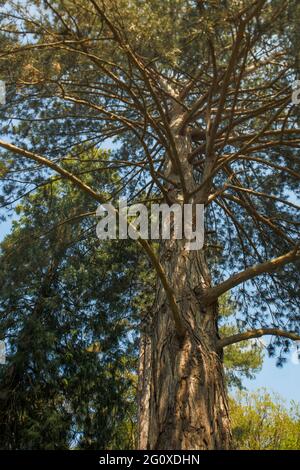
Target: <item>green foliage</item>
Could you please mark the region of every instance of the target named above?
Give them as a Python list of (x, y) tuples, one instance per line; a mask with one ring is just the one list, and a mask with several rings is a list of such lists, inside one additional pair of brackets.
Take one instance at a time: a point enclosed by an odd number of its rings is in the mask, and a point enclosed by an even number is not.
[[(136, 353), (137, 327), (140, 315), (147, 311), (153, 298), (155, 279), (154, 273), (137, 250), (136, 244), (125, 241), (99, 242), (95, 236), (94, 205), (71, 185), (55, 178), (27, 196), (17, 207), (18, 220), (14, 222), (12, 232), (1, 243), (1, 268), (0, 335), (7, 341), (8, 351), (7, 364), (0, 369), (0, 440), (2, 449), (65, 449), (72, 447), (81, 449), (120, 448), (134, 448), (136, 436), (136, 377), (137, 360)], [(100, 171), (107, 158), (107, 153), (86, 149), (79, 162), (75, 160), (66, 161), (64, 165), (79, 173), (82, 164), (89, 160), (90, 166), (97, 165), (97, 172), (85, 174), (85, 182), (102, 188), (104, 193), (118, 186), (118, 174), (114, 171)], [(250, 355), (246, 348), (238, 346), (224, 355), (230, 385), (241, 385), (241, 376), (251, 376), (260, 364), (259, 351)], [(221, 327), (221, 334), (225, 333), (233, 307), (226, 296), (221, 301), (221, 312), (226, 325)]]
[[(295, 0), (255, 2), (248, 0), (209, 1), (203, 0), (102, 0), (98, 2), (56, 0), (52, 2), (38, 0), (30, 3), (34, 8), (28, 8), (27, 2), (14, 1), (9, 3), (14, 14), (1, 16), (2, 29), (0, 74), (8, 83), (7, 105), (0, 110), (3, 133), (7, 133), (15, 144), (32, 150), (66, 166), (65, 156), (74, 145), (84, 141), (90, 146), (98, 145), (110, 139), (117, 143), (110, 163), (119, 164), (127, 194), (136, 203), (147, 187), (149, 199), (161, 199), (163, 185), (162, 164), (170, 150), (170, 120), (173, 104), (169, 90), (183, 93), (182, 108), (190, 114), (187, 130), (205, 132), (208, 122), (216, 116), (210, 109), (211, 102), (224, 108), (217, 135), (215, 154), (221, 162), (228, 158), (229, 170), (218, 164), (211, 191), (216, 193), (206, 210), (207, 256), (213, 261), (210, 267), (213, 283), (217, 284), (229, 274), (289, 251), (298, 241), (299, 214), (297, 208), (285, 203), (292, 195), (299, 195), (299, 160), (297, 156), (297, 130), (298, 111), (289, 107), (290, 86), (297, 72), (299, 3)], [(246, 288), (239, 286), (232, 292), (239, 312), (239, 328), (278, 327), (298, 332), (300, 302), (298, 296), (299, 270), (288, 264), (283, 270), (248, 281)], [(32, 170), (32, 163), (25, 158), (15, 158), (10, 162), (11, 153), (1, 149), (5, 175), (1, 200), (5, 204), (21, 196), (31, 184), (43, 184), (51, 172), (40, 167)], [(195, 161), (194, 169), (200, 184), (205, 146), (201, 136), (191, 143)], [(251, 11), (254, 17), (247, 23), (243, 40), (237, 41), (236, 60), (226, 85), (227, 69), (241, 22)], [(282, 339), (275, 339), (269, 349), (270, 354), (278, 353), (278, 363), (282, 365), (290, 343)], [(96, 166), (82, 160), (81, 172), (97, 173)], [(238, 175), (238, 180), (224, 191), (218, 192), (228, 184), (228, 171)], [(286, 113), (275, 116), (286, 97)], [(280, 129), (288, 131), (281, 144), (277, 137)], [(266, 123), (270, 123), (265, 135), (261, 134)], [(252, 158), (243, 155), (246, 147)], [(221, 89), (226, 91), (223, 104)]]
[[(256, 340), (251, 341), (242, 341), (242, 342), (227, 346), (224, 351), (224, 365), (228, 387), (236, 387), (239, 389), (243, 389), (242, 378), (252, 379), (255, 378), (255, 374), (261, 370), (263, 362), (263, 345)], [(227, 294), (221, 297), (219, 309), (220, 311), (220, 334), (224, 337), (233, 335), (238, 333), (238, 329), (234, 321), (235, 308), (234, 303), (230, 302), (230, 298)]]
[(240, 392), (231, 400), (231, 415), (233, 428), (234, 444), (237, 449), (248, 450), (299, 450), (300, 444), (300, 405), (292, 401), (288, 408), (285, 403), (278, 395), (269, 393), (265, 388), (252, 393)]
[[(12, 232), (1, 244), (1, 266), (0, 337), (7, 341), (8, 356), (6, 365), (0, 368), (0, 448), (5, 449), (62, 449), (72, 447), (91, 449), (132, 447), (134, 443), (129, 431), (128, 419), (135, 420), (133, 386), (136, 380), (133, 372), (136, 366), (136, 332), (137, 310), (134, 293), (141, 288), (135, 285), (136, 273), (146, 268), (133, 243), (100, 242), (90, 233), (95, 230), (94, 216), (79, 216), (95, 210), (94, 206), (69, 184), (54, 180), (26, 197), (18, 207), (19, 219), (14, 223)], [(117, 184), (115, 173), (103, 175), (99, 170), (102, 190), (111, 184)], [(105, 153), (90, 151), (85, 156), (91, 159), (106, 159)], [(123, 432), (124, 426), (129, 432)]]
[[(218, 106), (222, 115), (214, 150), (221, 162), (231, 161), (227, 173), (223, 164), (213, 177), (212, 199), (206, 210), (206, 257), (211, 261), (212, 280), (215, 285), (229, 274), (288, 251), (299, 240), (299, 215), (296, 208), (282, 202), (292, 194), (299, 195), (297, 142), (288, 147), (287, 141), (296, 139), (292, 132), (284, 139), (284, 129), (295, 130), (299, 112), (289, 109), (272, 120), (289, 93), (288, 88), (299, 67), (298, 29), (299, 7), (295, 1), (288, 1), (286, 10), (280, 0), (266, 1), (261, 13), (255, 14), (236, 50), (236, 63), (232, 70), (227, 70), (243, 10), (251, 11), (252, 0), (211, 1), (199, 0), (100, 0), (98, 11), (94, 2), (65, 0), (24, 2), (9, 1), (12, 14), (1, 14), (1, 51), (0, 75), (7, 83), (7, 105), (0, 109), (1, 129), (15, 144), (46, 156), (72, 172), (100, 193), (113, 198), (124, 191), (136, 202), (149, 188), (149, 200), (161, 198), (162, 163), (171, 150), (169, 126), (173, 103), (169, 91), (183, 92), (182, 108), (190, 114), (187, 131), (208, 131), (216, 115), (210, 105)], [(87, 197), (49, 170), (2, 150), (0, 166), (3, 189), (0, 202), (8, 206), (29, 192), (17, 209), (19, 220), (1, 246), (1, 273), (0, 334), (8, 342), (8, 365), (1, 369), (0, 402), (0, 441), (3, 448), (77, 448), (129, 447), (134, 445), (135, 405), (136, 332), (139, 324), (138, 312), (146, 312), (152, 297), (154, 275), (132, 244), (125, 242), (96, 244), (88, 235), (94, 230), (93, 216), (81, 216), (95, 210), (95, 205)], [(299, 269), (288, 265), (280, 272), (262, 276), (235, 290), (236, 325), (232, 324), (227, 307), (223, 308), (225, 324), (220, 326), (220, 335), (235, 334), (239, 328), (280, 327), (299, 332)], [(227, 347), (224, 359), (229, 384), (242, 388), (242, 377), (251, 377), (261, 367), (262, 353), (256, 343)], [(117, 165), (121, 173), (108, 172), (102, 165), (108, 155), (90, 149), (112, 138), (118, 143), (108, 166)], [(205, 143), (199, 139), (191, 144), (198, 162), (194, 169), (200, 184)], [(289, 341), (277, 339), (268, 347), (271, 355), (277, 347), (280, 365), (289, 349)], [(258, 149), (253, 148), (256, 164), (242, 155), (256, 142)], [(268, 121), (270, 134), (261, 132)], [(280, 130), (280, 142), (271, 134)], [(236, 181), (229, 175), (231, 171), (239, 177)], [(87, 142), (86, 148), (77, 144)]]

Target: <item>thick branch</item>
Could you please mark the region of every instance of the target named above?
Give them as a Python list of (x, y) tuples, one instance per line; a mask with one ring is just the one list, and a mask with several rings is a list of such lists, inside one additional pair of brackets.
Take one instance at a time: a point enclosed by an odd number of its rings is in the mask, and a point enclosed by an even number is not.
[(263, 328), (259, 329), (256, 329), (237, 334), (221, 339), (218, 343), (219, 348), (223, 348), (229, 345), (254, 338), (258, 338), (265, 335), (273, 335), (283, 337), (290, 339), (294, 341), (300, 341), (300, 336), (295, 333), (286, 331), (276, 328)]
[[(63, 177), (71, 181), (82, 190), (100, 203), (105, 203), (104, 199), (101, 194), (96, 192), (77, 177), (50, 160), (44, 157), (31, 152), (4, 141), (0, 139), (0, 146), (14, 153), (22, 156), (28, 159), (36, 161), (46, 167), (50, 168), (61, 175)], [(173, 290), (168, 280), (164, 270), (157, 257), (153, 249), (147, 240), (139, 238), (138, 240), (150, 259), (165, 290), (173, 316), (177, 332), (180, 337), (184, 336), (185, 330), (180, 314)], [(134, 226), (129, 223), (129, 224), (133, 230), (136, 230)]]
[(73, 174), (63, 168), (47, 158), (34, 153), (22, 148), (16, 146), (7, 142), (0, 140), (0, 147), (1, 147), (16, 154), (31, 160), (35, 161), (40, 164), (46, 167), (50, 168), (59, 174), (63, 177), (71, 181), (78, 187), (82, 190), (87, 193), (100, 203), (105, 203), (103, 196), (95, 191), (87, 185), (80, 179)]
[(268, 273), (272, 272), (280, 267), (297, 259), (300, 259), (300, 252), (298, 248), (296, 248), (286, 254), (268, 261), (255, 265), (241, 272), (236, 274), (229, 278), (225, 281), (220, 284), (209, 289), (205, 291), (201, 297), (201, 301), (207, 305), (211, 304), (218, 299), (221, 295), (242, 283), (264, 273)]

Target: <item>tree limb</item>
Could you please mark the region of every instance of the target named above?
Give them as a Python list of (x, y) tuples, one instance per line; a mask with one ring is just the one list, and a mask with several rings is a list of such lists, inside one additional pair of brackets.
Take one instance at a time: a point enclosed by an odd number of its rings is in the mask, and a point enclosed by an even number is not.
[(223, 294), (228, 291), (242, 283), (264, 273), (268, 273), (272, 272), (280, 267), (297, 259), (300, 259), (300, 252), (298, 246), (292, 250), (284, 255), (262, 263), (254, 265), (243, 271), (234, 275), (218, 285), (208, 289), (201, 295), (201, 302), (208, 305), (212, 304), (215, 301)]
[[(63, 177), (71, 181), (80, 189), (91, 196), (94, 199), (103, 204), (105, 202), (103, 196), (95, 191), (81, 180), (73, 174), (64, 169), (60, 166), (45, 157), (36, 154), (25, 149), (20, 148), (7, 142), (0, 140), (0, 147), (31, 160), (35, 161), (46, 167), (50, 168), (61, 175)], [(178, 336), (183, 337), (185, 333), (185, 328), (182, 321), (174, 293), (174, 291), (167, 278), (166, 274), (153, 249), (147, 240), (141, 238), (137, 238), (140, 244), (147, 254), (160, 280), (165, 290), (173, 316)], [(136, 230), (134, 226), (129, 221), (129, 224), (133, 230)], [(117, 209), (114, 210), (118, 213)]]
[(258, 338), (265, 335), (273, 335), (283, 337), (290, 339), (294, 341), (300, 341), (300, 336), (295, 333), (286, 331), (276, 328), (263, 328), (259, 329), (256, 329), (233, 335), (219, 340), (218, 345), (221, 348), (243, 341), (248, 340), (254, 338)]

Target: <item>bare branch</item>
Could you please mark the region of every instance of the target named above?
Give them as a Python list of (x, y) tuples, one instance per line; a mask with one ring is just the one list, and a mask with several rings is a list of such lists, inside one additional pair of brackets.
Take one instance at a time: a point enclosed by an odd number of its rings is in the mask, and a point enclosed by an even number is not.
[(260, 329), (256, 329), (237, 334), (227, 337), (221, 339), (218, 343), (219, 348), (223, 348), (230, 345), (243, 341), (255, 338), (258, 338), (265, 335), (273, 335), (283, 337), (290, 339), (294, 341), (300, 341), (300, 336), (295, 333), (286, 331), (276, 328), (264, 328)]
[(0, 147), (31, 160), (33, 160), (39, 163), (45, 167), (51, 168), (54, 171), (58, 173), (63, 177), (71, 181), (78, 187), (99, 202), (101, 203), (105, 202), (103, 196), (95, 191), (81, 180), (73, 174), (63, 168), (45, 157), (36, 154), (25, 149), (20, 148), (14, 145), (4, 141), (0, 139)]
[(225, 281), (218, 285), (206, 290), (201, 296), (201, 301), (206, 304), (211, 304), (218, 299), (221, 295), (242, 283), (255, 277), (261, 274), (270, 273), (281, 267), (298, 259), (300, 259), (300, 252), (298, 247), (297, 247), (286, 254), (268, 261), (255, 265), (243, 271), (232, 276)]
[[(73, 182), (78, 187), (100, 203), (104, 202), (103, 196), (95, 191), (76, 176), (50, 160), (46, 158), (1, 140), (0, 141), (0, 147), (4, 148), (16, 154), (37, 162), (46, 167), (50, 168), (61, 175), (63, 177)], [(185, 331), (173, 290), (168, 280), (164, 270), (155, 252), (147, 240), (139, 238), (138, 240), (150, 259), (165, 290), (173, 316), (177, 332), (180, 337), (184, 336)], [(129, 223), (133, 231), (136, 231), (135, 227)]]

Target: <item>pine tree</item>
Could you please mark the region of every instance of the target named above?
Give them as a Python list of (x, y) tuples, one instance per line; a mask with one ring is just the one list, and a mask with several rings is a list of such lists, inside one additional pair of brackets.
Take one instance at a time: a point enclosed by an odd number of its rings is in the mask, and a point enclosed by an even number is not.
[[(135, 246), (127, 243), (103, 242), (103, 247), (90, 233), (94, 230), (93, 203), (70, 184), (52, 179), (45, 185), (25, 197), (16, 209), (19, 215), (18, 220), (14, 222), (12, 232), (1, 242), (0, 305), (0, 337), (6, 340), (7, 354), (6, 363), (0, 370), (0, 448), (5, 449), (66, 449), (73, 448), (96, 449), (133, 447), (134, 443), (129, 427), (130, 418), (135, 423), (135, 404), (132, 392), (135, 386), (136, 348), (136, 329), (137, 319), (135, 301), (129, 295), (133, 289), (138, 295), (136, 266), (143, 270), (143, 261)], [(97, 177), (104, 191), (117, 177), (112, 170)], [(91, 160), (107, 160), (107, 153), (89, 150), (84, 158)], [(127, 427), (127, 432), (119, 432)]]
[[(223, 349), (246, 339), (270, 335), (269, 354), (277, 354), (279, 366), (284, 362), (291, 340), (299, 340), (299, 160), (297, 152), (300, 142), (297, 107), (292, 103), (292, 83), (297, 75), (297, 62), (293, 56), (295, 29), (289, 22), (294, 1), (250, 0), (215, 2), (202, 0), (134, 1), (121, 0), (55, 1), (33, 1), (34, 8), (28, 12), (28, 2), (12, 3), (12, 13), (2, 15), (1, 78), (8, 82), (7, 105), (3, 107), (3, 128), (9, 139), (0, 141), (5, 168), (3, 202), (16, 198), (54, 175), (69, 181), (96, 204), (106, 202), (94, 180), (84, 184), (82, 174), (97, 174), (97, 168), (85, 160), (85, 169), (79, 174), (70, 167), (66, 158), (71, 148), (80, 143), (97, 146), (112, 138), (116, 146), (106, 167), (117, 166), (122, 173), (122, 184), (131, 202), (162, 201), (170, 205), (176, 203), (205, 204), (205, 246), (197, 251), (186, 251), (186, 240), (161, 240), (159, 246), (139, 237), (139, 243), (151, 261), (158, 277), (155, 300), (141, 334), (139, 381), (139, 447), (151, 449), (229, 449), (232, 441), (223, 363)], [(219, 299), (228, 291), (236, 305), (236, 333), (220, 338), (218, 329)], [(77, 150), (71, 158), (81, 161), (81, 153)], [(114, 200), (119, 192), (112, 189), (110, 199)]]
[[(152, 304), (155, 275), (149, 271), (149, 265), (143, 262), (132, 242), (119, 243), (108, 241), (98, 244), (90, 233), (94, 226), (91, 202), (69, 184), (57, 180), (49, 183), (26, 196), (16, 208), (18, 220), (14, 222), (12, 231), (1, 244), (0, 335), (5, 338), (8, 353), (6, 365), (0, 368), (0, 440), (2, 449), (67, 449), (132, 448), (136, 442), (136, 417), (137, 349), (135, 332), (138, 326), (138, 312)], [(242, 376), (253, 377), (262, 363), (261, 348), (250, 349), (236, 345), (233, 351), (229, 348), (225, 355), (228, 385), (242, 387)], [(103, 188), (112, 183), (117, 184), (118, 176), (114, 169), (100, 174), (98, 181)], [(222, 303), (223, 330), (229, 328), (228, 321), (235, 309), (225, 297)], [(90, 149), (85, 158), (91, 160), (107, 160), (108, 154)], [(124, 312), (124, 303), (129, 304)]]

